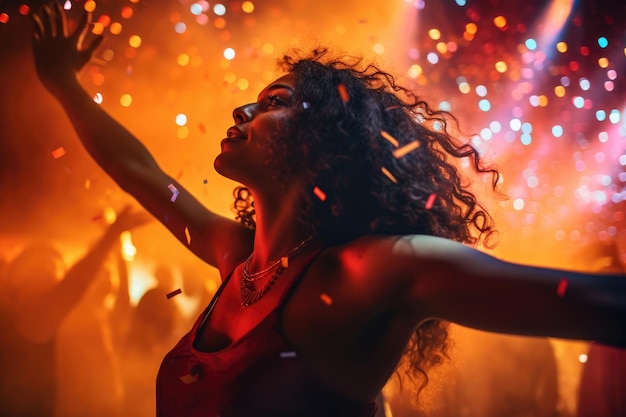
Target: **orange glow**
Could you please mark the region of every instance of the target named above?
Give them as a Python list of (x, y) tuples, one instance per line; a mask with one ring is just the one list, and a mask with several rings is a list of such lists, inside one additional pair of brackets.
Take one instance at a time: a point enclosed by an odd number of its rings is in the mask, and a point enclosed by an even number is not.
[(133, 10), (131, 7), (125, 6), (127, 7), (123, 7), (120, 13), (122, 18), (129, 19), (133, 16)]
[(501, 29), (505, 27), (507, 25), (507, 21), (505, 17), (503, 16), (498, 16), (494, 18), (494, 25), (499, 28)]
[(84, 6), (84, 10), (88, 12), (94, 12), (96, 8), (96, 2), (92, 0), (89, 0), (85, 2)]
[(115, 22), (111, 24), (109, 29), (112, 34), (116, 35), (120, 34), (122, 30), (122, 26), (120, 23), (116, 22)]

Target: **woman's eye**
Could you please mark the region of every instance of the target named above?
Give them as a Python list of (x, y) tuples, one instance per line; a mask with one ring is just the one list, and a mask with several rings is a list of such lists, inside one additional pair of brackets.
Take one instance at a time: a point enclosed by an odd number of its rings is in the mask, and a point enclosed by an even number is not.
[(267, 98), (268, 103), (268, 107), (270, 107), (280, 105), (282, 104), (282, 100), (277, 96), (269, 95)]

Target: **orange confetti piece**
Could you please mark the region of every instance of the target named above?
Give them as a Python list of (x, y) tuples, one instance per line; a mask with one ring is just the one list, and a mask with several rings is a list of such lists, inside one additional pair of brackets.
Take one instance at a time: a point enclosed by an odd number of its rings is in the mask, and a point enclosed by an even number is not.
[(418, 149), (421, 145), (419, 141), (415, 140), (416, 141), (411, 142), (404, 146), (393, 151), (393, 156), (396, 158), (400, 158), (411, 152), (416, 149)]
[(347, 103), (349, 100), (349, 95), (346, 86), (343, 84), (339, 84), (337, 87), (337, 89), (341, 98), (344, 103)]
[(184, 230), (188, 246), (191, 242), (191, 237), (188, 226), (184, 228), (186, 229)]
[(399, 146), (399, 142), (391, 135), (385, 131), (383, 129), (381, 132), (381, 136), (391, 143), (393, 146), (397, 148)]
[(60, 147), (52, 151), (52, 156), (55, 158), (53, 159), (57, 159), (65, 155), (66, 153), (66, 152), (63, 147)]
[(320, 296), (320, 298), (325, 304), (329, 306), (331, 305), (333, 301), (331, 297), (324, 293), (323, 292)]
[(557, 289), (557, 294), (559, 297), (563, 297), (566, 291), (568, 283), (567, 279), (563, 278), (562, 278), (559, 283)]
[(188, 385), (197, 381), (198, 380), (198, 376), (194, 376), (190, 374), (186, 374), (188, 375), (181, 376), (179, 379), (184, 383), (187, 385)]
[(381, 170), (385, 176), (386, 175), (392, 182), (396, 183), (398, 182), (397, 180), (389, 170), (384, 167), (381, 167)]
[(436, 193), (431, 193), (428, 198), (426, 203), (425, 208), (426, 210), (430, 210), (433, 206), (435, 202), (437, 196)]
[(177, 295), (181, 294), (182, 292), (182, 290), (180, 288), (171, 292), (166, 295), (167, 299), (170, 299)]
[(281, 258), (281, 264), (283, 268), (288, 268), (289, 260), (290, 259), (286, 256)]
[(316, 186), (313, 191), (316, 196), (322, 201), (325, 201), (327, 196), (326, 195), (320, 188)]

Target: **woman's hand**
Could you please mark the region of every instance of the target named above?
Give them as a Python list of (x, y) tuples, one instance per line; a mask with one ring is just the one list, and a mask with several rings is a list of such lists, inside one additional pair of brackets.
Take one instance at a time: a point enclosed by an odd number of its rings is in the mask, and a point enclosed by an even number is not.
[(43, 5), (38, 11), (32, 13), (34, 25), (33, 50), (35, 65), (38, 76), (44, 85), (53, 95), (62, 90), (67, 83), (76, 82), (77, 74), (91, 58), (93, 53), (103, 41), (103, 36), (98, 36), (87, 46), (84, 42), (90, 23), (91, 13), (84, 12), (74, 32), (68, 35), (68, 27), (65, 12), (57, 2), (51, 1)]

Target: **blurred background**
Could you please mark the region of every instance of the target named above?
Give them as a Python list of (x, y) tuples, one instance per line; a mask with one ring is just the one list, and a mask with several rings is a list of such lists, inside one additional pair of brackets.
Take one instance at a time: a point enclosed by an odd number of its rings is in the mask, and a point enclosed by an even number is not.
[[(215, 174), (212, 163), (227, 128), (232, 125), (231, 109), (254, 100), (263, 87), (281, 74), (275, 63), (290, 47), (307, 48), (323, 45), (377, 62), (434, 106), (457, 115), (462, 132), (503, 175), (500, 186), (507, 199), (498, 199), (482, 184), (486, 206), (493, 212), (501, 236), (493, 254), (517, 262), (584, 270), (596, 269), (605, 255), (589, 256), (591, 246), (612, 246), (616, 263), (626, 262), (624, 206), (626, 190), (626, 5), (621, 0), (429, 0), (255, 1), (133, 0), (69, 0), (61, 2), (74, 20), (84, 8), (94, 12), (94, 32), (104, 34), (106, 39), (80, 77), (83, 85), (102, 106), (144, 142), (162, 166), (212, 210), (231, 217), (233, 183)], [(7, 263), (26, 242), (44, 238), (61, 248), (66, 262), (71, 263), (104, 227), (108, 218), (131, 201), (93, 162), (82, 148), (61, 108), (37, 81), (32, 62), (30, 9), (39, 6), (39, 1), (0, 0), (0, 254)], [(183, 271), (193, 270), (211, 294), (217, 284), (217, 272), (196, 260), (156, 222), (128, 236), (131, 300), (136, 301), (157, 282), (151, 272), (162, 259), (170, 265), (175, 282), (183, 282)], [(559, 367), (559, 411), (566, 416), (574, 413), (578, 380), (587, 344), (549, 340)]]

